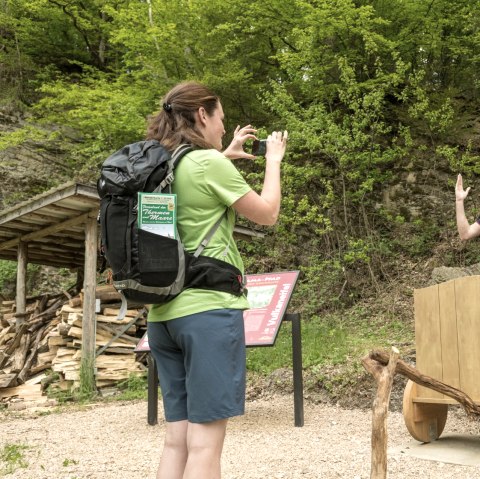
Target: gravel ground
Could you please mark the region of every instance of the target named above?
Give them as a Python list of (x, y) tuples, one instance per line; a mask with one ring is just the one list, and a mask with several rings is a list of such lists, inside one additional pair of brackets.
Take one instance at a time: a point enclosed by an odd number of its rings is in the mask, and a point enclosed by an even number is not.
[[(93, 405), (80, 410), (72, 408), (48, 414), (20, 413), (0, 413), (0, 452), (7, 445), (25, 445), (26, 468), (17, 468), (13, 473), (5, 474), (5, 464), (0, 462), (0, 477), (20, 479), (154, 479), (164, 431), (164, 424), (161, 417), (157, 426), (149, 426), (146, 421), (147, 405), (144, 401)], [(223, 479), (335, 479), (368, 479), (370, 475), (370, 440), (371, 412), (359, 409), (350, 410), (323, 404), (305, 403), (305, 425), (301, 429), (293, 426), (293, 397), (276, 395), (269, 398), (248, 401), (246, 416), (231, 419), (228, 429), (223, 458)], [(388, 459), (389, 478), (399, 479), (420, 478), (451, 479), (471, 479), (480, 477), (480, 467), (462, 466), (418, 459), (391, 452)], [(389, 449), (405, 445), (412, 440), (405, 427), (401, 413), (391, 412), (388, 419)], [(449, 415), (444, 433), (479, 434), (478, 423), (467, 420), (463, 411), (453, 410)]]

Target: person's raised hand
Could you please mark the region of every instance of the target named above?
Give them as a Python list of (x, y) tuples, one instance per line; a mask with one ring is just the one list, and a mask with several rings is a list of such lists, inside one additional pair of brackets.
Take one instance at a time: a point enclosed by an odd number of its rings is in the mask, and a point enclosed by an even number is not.
[(467, 197), (471, 187), (468, 187), (465, 191), (463, 187), (463, 182), (462, 175), (458, 173), (457, 180), (455, 190), (455, 194), (457, 202), (458, 201), (462, 201)]
[(234, 132), (234, 136), (232, 141), (228, 147), (224, 150), (223, 154), (230, 159), (237, 159), (242, 158), (251, 159), (255, 159), (255, 156), (244, 151), (244, 145), (247, 140), (252, 139), (256, 139), (255, 134), (257, 130), (250, 125), (247, 125), (243, 127), (237, 126)]
[(288, 135), (287, 131), (282, 132), (278, 132), (274, 131), (268, 136), (267, 141), (267, 147), (265, 157), (267, 161), (281, 162), (285, 154)]

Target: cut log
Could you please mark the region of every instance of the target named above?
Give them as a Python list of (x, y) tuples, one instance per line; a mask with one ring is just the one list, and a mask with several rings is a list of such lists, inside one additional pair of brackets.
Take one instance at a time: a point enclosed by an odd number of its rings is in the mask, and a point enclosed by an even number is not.
[[(103, 315), (108, 316), (113, 316), (117, 317), (120, 311), (120, 308), (109, 308), (107, 307), (103, 309)], [(135, 309), (130, 309), (125, 312), (125, 316), (131, 317), (131, 318), (135, 317), (139, 315), (140, 311)]]
[(0, 378), (0, 389), (9, 387), (16, 384), (17, 373), (10, 373), (12, 374), (1, 375)]
[(0, 331), (0, 345), (5, 344), (8, 339), (5, 339), (6, 336), (10, 334), (9, 338), (14, 337), (10, 335), (12, 334), (15, 334), (15, 326), (13, 325), (11, 325), (1, 330)]
[(31, 338), (31, 333), (27, 333), (22, 336), (21, 341), (19, 345), (15, 350), (13, 356), (12, 368), (12, 372), (18, 373), (22, 370), (26, 360), (28, 351), (30, 346)]
[(23, 385), (15, 387), (3, 389), (0, 389), (0, 398), (10, 398), (15, 397), (23, 399), (27, 401), (33, 401), (37, 400), (42, 399), (42, 392), (40, 384), (35, 384), (33, 385)]
[(132, 317), (127, 317), (121, 320), (117, 320), (115, 316), (97, 315), (97, 322), (111, 323), (120, 325), (124, 324), (128, 324), (132, 319)]
[(68, 302), (68, 305), (73, 308), (78, 307), (82, 305), (82, 301), (80, 297), (76, 296), (78, 297), (71, 298)]
[(48, 344), (49, 348), (53, 348), (57, 346), (63, 346), (68, 344), (68, 341), (60, 335), (56, 336), (57, 335), (50, 335), (48, 339)]
[(9, 312), (11, 313), (5, 313), (3, 314), (3, 318), (9, 322), (10, 325), (12, 323), (10, 322), (15, 320), (15, 313), (13, 312)]
[(39, 364), (35, 366), (31, 367), (30, 371), (30, 375), (32, 375), (32, 376), (36, 374), (51, 368), (51, 363), (46, 363), (44, 364)]
[(68, 335), (70, 328), (71, 330), (71, 325), (67, 323), (62, 323), (58, 325), (58, 333), (63, 337), (69, 336)]
[(47, 374), (43, 373), (44, 374), (39, 374), (31, 377), (29, 380), (25, 381), (24, 385), (28, 385), (41, 384), (48, 376)]
[(97, 289), (95, 293), (95, 299), (99, 299), (103, 302), (108, 302), (121, 301), (121, 297), (119, 292), (118, 292), (112, 287), (114, 289), (100, 291)]
[(62, 312), (69, 313), (77, 313), (82, 314), (83, 310), (81, 307), (73, 307), (67, 304), (64, 304), (61, 309), (60, 311)]
[(30, 350), (26, 361), (23, 367), (21, 372), (19, 374), (17, 379), (19, 383), (24, 383), (28, 376), (30, 368), (36, 356), (38, 348), (39, 343), (41, 339), (43, 331), (39, 330), (37, 333)]
[[(108, 343), (109, 347), (116, 348), (120, 347), (123, 348), (127, 348), (132, 350), (135, 349), (135, 345), (117, 341), (109, 344), (109, 342), (108, 340), (97, 339), (95, 343), (96, 347), (101, 347), (106, 346)], [(77, 348), (81, 347), (81, 340), (77, 339), (76, 338), (73, 342), (73, 347)]]

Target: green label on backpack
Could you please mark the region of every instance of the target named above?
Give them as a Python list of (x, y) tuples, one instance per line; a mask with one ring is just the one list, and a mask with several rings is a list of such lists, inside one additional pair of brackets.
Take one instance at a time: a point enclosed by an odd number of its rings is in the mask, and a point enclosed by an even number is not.
[(146, 230), (152, 233), (176, 239), (176, 194), (150, 193), (138, 193), (138, 225), (140, 229)]

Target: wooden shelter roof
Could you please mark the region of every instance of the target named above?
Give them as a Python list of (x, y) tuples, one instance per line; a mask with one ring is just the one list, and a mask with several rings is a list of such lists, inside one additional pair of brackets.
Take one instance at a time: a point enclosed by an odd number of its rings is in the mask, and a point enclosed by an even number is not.
[(20, 242), (28, 243), (28, 262), (33, 263), (58, 267), (76, 267), (83, 266), (85, 253), (85, 229), (84, 225), (88, 217), (97, 216), (99, 205), (99, 197), (95, 186), (72, 183), (67, 183), (0, 212), (0, 259), (17, 261), (17, 249)]
[[(28, 262), (38, 264), (60, 267), (83, 267), (85, 258), (85, 223), (88, 217), (97, 217), (99, 208), (99, 197), (95, 186), (80, 184), (72, 182), (62, 185), (5, 210), (0, 212), (0, 259), (17, 261), (18, 247), (21, 241), (28, 244)], [(264, 233), (249, 228), (237, 225), (234, 231), (235, 236), (245, 239), (249, 239), (253, 237), (264, 238)]]

